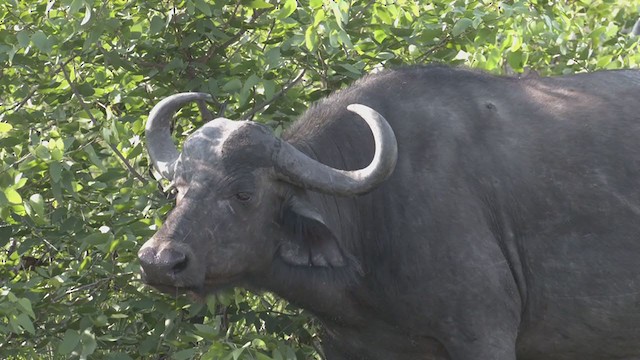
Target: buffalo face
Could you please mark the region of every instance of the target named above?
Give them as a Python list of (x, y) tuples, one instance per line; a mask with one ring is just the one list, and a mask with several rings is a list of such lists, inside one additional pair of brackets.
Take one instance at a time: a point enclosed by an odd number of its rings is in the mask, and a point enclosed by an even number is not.
[(316, 162), (285, 142), (275, 137), (262, 125), (248, 121), (233, 121), (221, 118), (211, 121), (188, 137), (180, 154), (171, 140), (170, 124), (173, 114), (187, 102), (207, 100), (210, 96), (200, 93), (184, 93), (171, 96), (158, 103), (151, 112), (147, 126), (147, 146), (153, 164), (164, 177), (170, 180), (177, 191), (176, 205), (163, 226), (138, 252), (144, 282), (164, 292), (191, 292), (202, 295), (221, 287), (238, 284), (249, 277), (267, 272), (275, 256), (293, 266), (344, 266), (345, 256), (331, 230), (326, 226), (322, 217), (307, 200), (304, 192), (309, 189), (337, 195), (353, 195), (371, 190), (392, 172), (396, 159), (395, 137), (384, 118), (371, 109), (361, 105), (351, 108), (370, 124), (376, 146), (376, 153), (371, 164), (364, 169), (352, 171), (337, 170)]
[(278, 214), (278, 202), (282, 202), (277, 195), (274, 178), (270, 171), (270, 161), (267, 148), (274, 139), (263, 126), (249, 122), (236, 122), (224, 119), (216, 119), (197, 131), (185, 142), (184, 147), (174, 166), (173, 186), (177, 191), (175, 208), (168, 217), (164, 225), (139, 251), (144, 281), (162, 290), (175, 291), (175, 288), (200, 292), (222, 285), (232, 284), (242, 276), (264, 268), (274, 252), (278, 229), (274, 222)]

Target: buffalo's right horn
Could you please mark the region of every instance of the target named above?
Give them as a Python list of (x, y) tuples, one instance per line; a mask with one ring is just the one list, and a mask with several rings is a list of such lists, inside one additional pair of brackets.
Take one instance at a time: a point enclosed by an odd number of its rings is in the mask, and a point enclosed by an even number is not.
[[(154, 106), (149, 115), (145, 130), (148, 152), (154, 166), (165, 179), (172, 180), (174, 175), (175, 162), (180, 156), (171, 136), (171, 123), (173, 115), (182, 107), (186, 104), (193, 101), (208, 101), (212, 100), (211, 96), (205, 93), (189, 92), (172, 95), (162, 100)], [(204, 113), (203, 116), (208, 117)]]
[(275, 155), (275, 163), (279, 174), (284, 180), (305, 188), (311, 189), (329, 194), (349, 196), (365, 193), (373, 189), (388, 177), (394, 170), (397, 159), (397, 143), (394, 132), (384, 117), (376, 111), (367, 106), (358, 104), (351, 104), (346, 109), (357, 114), (368, 124), (374, 138), (375, 152), (371, 163), (365, 168), (351, 171), (336, 169), (323, 164), (309, 157), (286, 142), (282, 141), (279, 149)]

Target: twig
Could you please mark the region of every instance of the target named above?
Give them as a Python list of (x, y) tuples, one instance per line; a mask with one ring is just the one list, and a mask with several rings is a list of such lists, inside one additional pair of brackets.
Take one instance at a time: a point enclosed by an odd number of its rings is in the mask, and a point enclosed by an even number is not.
[[(212, 45), (209, 49), (206, 54), (194, 60), (195, 62), (204, 64), (208, 62), (213, 56), (221, 50), (229, 46), (235, 42), (247, 32), (249, 26), (243, 26), (239, 31), (226, 41), (219, 45)], [(262, 9), (254, 12), (248, 24), (249, 25), (253, 25), (260, 16), (266, 12), (266, 9)]]
[(68, 290), (52, 299), (52, 302), (56, 302), (68, 295), (94, 287), (95, 287), (105, 282), (111, 281), (118, 277), (127, 275), (128, 277), (134, 273), (128, 272), (130, 273), (115, 274), (108, 277), (99, 279), (92, 283), (87, 284), (75, 287)]
[[(83, 109), (88, 115), (91, 121), (94, 126), (98, 126), (98, 122), (93, 115), (87, 105), (84, 101), (82, 96), (79, 92), (74, 82), (70, 79), (69, 75), (63, 66), (62, 71), (73, 92), (78, 99)], [(122, 153), (118, 150), (116, 146), (112, 144), (105, 140), (105, 141), (109, 147), (120, 160), (128, 170), (131, 174), (144, 184), (146, 185), (149, 182), (135, 170), (129, 163)]]
[(265, 108), (282, 96), (302, 79), (306, 71), (304, 68), (294, 79), (287, 84), (278, 92), (270, 99), (256, 106), (246, 113), (242, 115), (241, 119), (250, 119), (259, 111)]
[(275, 27), (277, 21), (273, 20), (269, 30), (266, 36), (266, 38), (262, 47), (262, 51), (264, 52), (265, 51), (269, 41), (271, 37), (271, 35)]
[(418, 58), (418, 62), (421, 62), (425, 60), (431, 54), (445, 46), (448, 42), (452, 40), (452, 38), (448, 33), (442, 40), (425, 52)]
[[(38, 86), (34, 86), (34, 88), (29, 92), (25, 98), (11, 108), (7, 109), (2, 112), (0, 112), (0, 116), (1, 115), (9, 111), (17, 111), (21, 108), (31, 99), (38, 89)], [(62, 70), (64, 69), (64, 67), (74, 58), (71, 58), (66, 61), (60, 65), (60, 68), (52, 70), (49, 74), (49, 78), (51, 78)]]
[(18, 110), (27, 103), (36, 92), (38, 90), (38, 86), (36, 84), (32, 89), (23, 100), (22, 100), (17, 104), (11, 108), (6, 110), (1, 113), (4, 113), (8, 111), (16, 111)]
[[(352, 19), (356, 19), (363, 15), (373, 4), (374, 6), (375, 1), (369, 1), (361, 10), (352, 17), (350, 18)], [(350, 4), (350, 9), (353, 5), (354, 4)]]

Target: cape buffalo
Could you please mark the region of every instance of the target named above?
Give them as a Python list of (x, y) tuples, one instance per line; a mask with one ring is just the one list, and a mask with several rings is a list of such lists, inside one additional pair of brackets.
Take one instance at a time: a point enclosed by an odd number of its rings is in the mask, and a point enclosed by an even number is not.
[(323, 349), (328, 359), (445, 359), (458, 360), (571, 359), (640, 359), (640, 70), (607, 71), (558, 77), (503, 77), (443, 66), (426, 66), (384, 71), (369, 76), (315, 104), (279, 139), (258, 122), (214, 119), (187, 137), (180, 154), (171, 140), (170, 123), (176, 111), (189, 102), (211, 99), (203, 93), (180, 93), (164, 99), (152, 109), (147, 126), (147, 146), (154, 166), (178, 191), (176, 206), (161, 229), (138, 251), (145, 283), (164, 291), (206, 294), (228, 285), (270, 290), (313, 313), (324, 325)]

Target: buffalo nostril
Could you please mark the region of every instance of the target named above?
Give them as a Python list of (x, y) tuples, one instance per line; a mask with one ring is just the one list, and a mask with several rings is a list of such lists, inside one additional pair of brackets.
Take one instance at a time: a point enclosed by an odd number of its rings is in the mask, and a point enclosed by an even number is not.
[(172, 269), (174, 273), (178, 273), (181, 272), (187, 268), (188, 263), (188, 259), (185, 254), (182, 254), (182, 259), (177, 261), (173, 266)]
[(188, 265), (188, 259), (187, 255), (183, 252), (175, 249), (170, 248), (168, 249), (164, 249), (159, 255), (158, 262), (163, 264), (167, 270), (171, 270), (174, 275), (186, 269)]
[(175, 285), (184, 281), (183, 277), (188, 277), (188, 273), (194, 264), (191, 260), (192, 254), (189, 249), (178, 245), (170, 244), (161, 244), (161, 246), (147, 246), (142, 248), (138, 253), (140, 261), (143, 279), (146, 283), (161, 284), (171, 284)]

